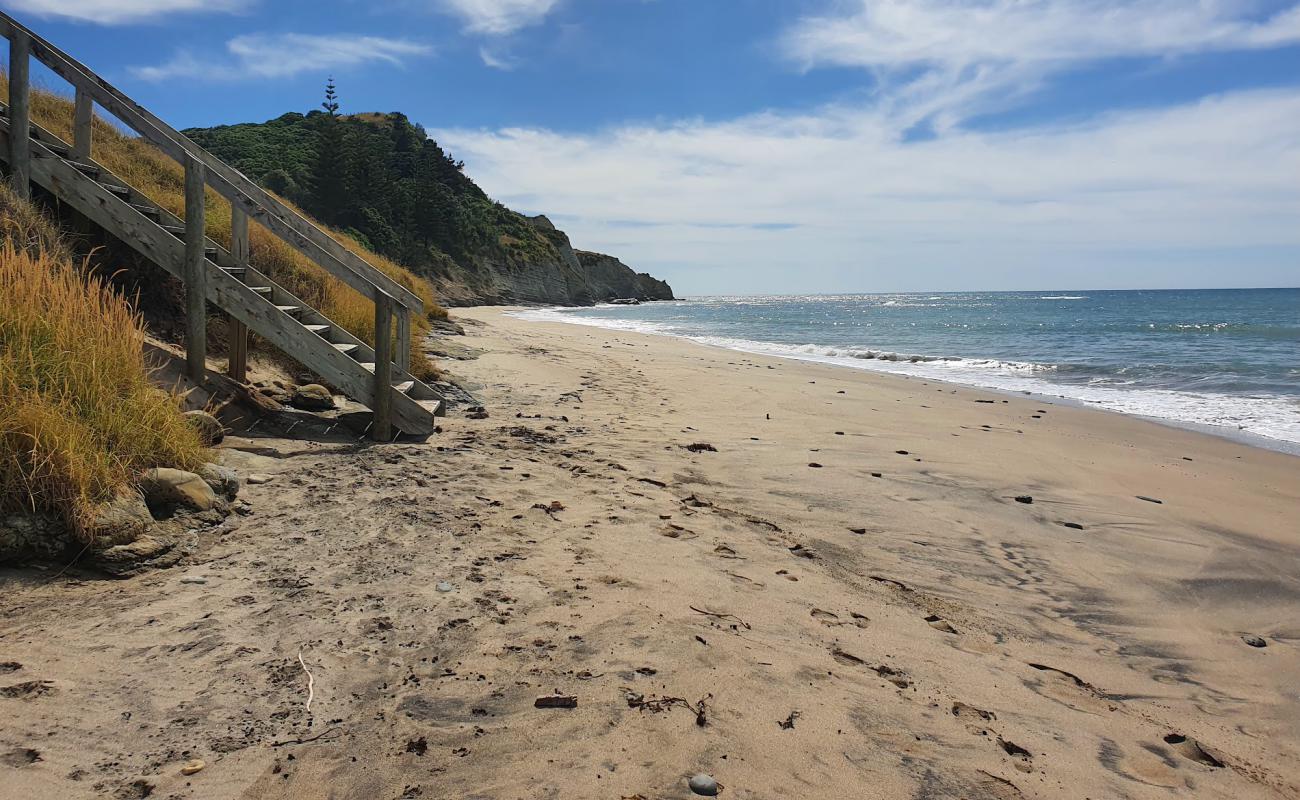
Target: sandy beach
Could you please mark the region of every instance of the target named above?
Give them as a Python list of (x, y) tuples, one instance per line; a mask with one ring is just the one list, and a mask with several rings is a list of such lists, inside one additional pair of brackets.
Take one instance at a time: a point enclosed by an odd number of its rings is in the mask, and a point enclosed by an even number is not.
[[(7, 798), (689, 798), (688, 777), (711, 774), (726, 798), (1278, 798), (1300, 797), (1300, 459), (1130, 417), (926, 381), (742, 354), (660, 337), (513, 319), (497, 308), (458, 312), (478, 359), (446, 363), (484, 402), (485, 420), (455, 410), (427, 443), (388, 445), (233, 436), (223, 446), (228, 464), (273, 480), (243, 489), (254, 511), (209, 534), (181, 565), (118, 582), (51, 570), (0, 570), (0, 796)], [(182, 776), (180, 766), (197, 757), (203, 771)]]

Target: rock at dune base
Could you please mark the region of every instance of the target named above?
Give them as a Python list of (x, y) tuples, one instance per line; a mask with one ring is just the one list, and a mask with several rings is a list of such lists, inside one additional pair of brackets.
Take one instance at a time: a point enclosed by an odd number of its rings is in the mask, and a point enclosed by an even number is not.
[(147, 504), (151, 507), (182, 507), (200, 511), (209, 511), (217, 505), (218, 500), (214, 491), (202, 477), (194, 473), (168, 468), (155, 468), (145, 473), (141, 480), (141, 488)]
[(318, 411), (331, 410), (336, 407), (334, 399), (329, 390), (318, 384), (307, 384), (296, 389), (289, 403), (296, 408), (309, 411)]
[(1263, 637), (1248, 634), (1243, 636), (1242, 639), (1247, 645), (1257, 648), (1263, 648), (1267, 646), (1267, 642)]
[(71, 547), (72, 535), (62, 521), (49, 516), (24, 512), (0, 513), (0, 563), (11, 561), (21, 561), (32, 558), (46, 559), (58, 556)]
[(232, 501), (237, 495), (241, 487), (240, 479), (236, 471), (230, 468), (213, 463), (205, 463), (198, 471), (198, 475), (218, 494)]
[(186, 411), (184, 415), (187, 422), (197, 430), (204, 445), (210, 447), (222, 442), (225, 434), (225, 429), (221, 422), (214, 416), (201, 410)]
[(185, 764), (181, 769), (181, 774), (186, 775), (186, 776), (195, 774), (204, 769), (206, 765), (204, 761), (199, 759), (195, 759)]
[(133, 542), (148, 532), (154, 521), (145, 501), (140, 495), (132, 493), (118, 497), (112, 501), (99, 506), (88, 531), (97, 549), (104, 549)]

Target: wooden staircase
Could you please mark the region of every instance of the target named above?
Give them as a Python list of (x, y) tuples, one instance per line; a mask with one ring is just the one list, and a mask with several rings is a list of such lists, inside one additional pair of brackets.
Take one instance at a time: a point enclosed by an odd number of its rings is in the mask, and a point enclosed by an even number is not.
[[(206, 305), (210, 303), (231, 317), (230, 372), (237, 381), (245, 379), (247, 330), (252, 331), (374, 413), (370, 435), (383, 442), (397, 434), (428, 435), (445, 406), (438, 392), (409, 374), (410, 318), (424, 312), (420, 298), (343, 246), (309, 220), (183, 136), (76, 61), (0, 11), (0, 34), (10, 41), (10, 102), (0, 105), (0, 155), (15, 191), (27, 198), (34, 183), (186, 284), (187, 354), (190, 378), (201, 383), (206, 370)], [(248, 224), (250, 217), (375, 304), (376, 347), (370, 347), (274, 282), (249, 261)], [(91, 158), (92, 109), (95, 103), (185, 167), (186, 219), (176, 217)], [(74, 142), (68, 143), (30, 121), (29, 66), (33, 56), (75, 88)], [(204, 235), (204, 188), (208, 186), (230, 200), (232, 211), (231, 246), (228, 250)], [(392, 348), (395, 321), (397, 349)]]

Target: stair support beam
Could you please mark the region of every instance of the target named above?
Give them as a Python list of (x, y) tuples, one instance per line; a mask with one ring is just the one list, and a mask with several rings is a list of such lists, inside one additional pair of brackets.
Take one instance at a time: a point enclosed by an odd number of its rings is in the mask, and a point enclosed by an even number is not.
[(377, 294), (375, 302), (375, 379), (372, 436), (374, 440), (382, 442), (390, 441), (392, 437), (392, 323), (393, 311), (391, 298), (381, 292)]
[(396, 362), (399, 372), (406, 373), (410, 371), (411, 357), (411, 322), (409, 309), (399, 304), (396, 309)]
[(186, 291), (186, 306), (187, 328), (186, 347), (187, 369), (190, 380), (202, 384), (206, 370), (206, 310), (207, 288), (205, 260), (205, 166), (196, 159), (186, 158), (185, 163), (185, 249), (184, 268)]
[(23, 199), (30, 199), (30, 177), (31, 143), (27, 133), (30, 128), (30, 38), (26, 31), (17, 28), (10, 37), (9, 60), (9, 117), (11, 130), (22, 132), (21, 135), (11, 136), (9, 142), (10, 184), (16, 194)]
[(79, 85), (75, 90), (73, 136), (71, 151), (72, 156), (75, 160), (84, 162), (91, 158), (93, 119), (93, 100), (89, 93)]
[[(240, 383), (245, 383), (247, 372), (248, 330), (246, 325), (232, 315), (228, 315), (229, 344), (228, 373), (231, 378)], [(248, 216), (242, 209), (232, 204), (230, 254), (235, 267), (247, 268), (249, 263)]]

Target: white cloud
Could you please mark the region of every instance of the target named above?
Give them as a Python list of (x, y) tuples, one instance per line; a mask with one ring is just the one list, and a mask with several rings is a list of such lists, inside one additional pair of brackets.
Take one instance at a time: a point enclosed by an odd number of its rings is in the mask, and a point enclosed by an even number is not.
[(436, 0), (441, 9), (461, 19), (467, 32), (495, 36), (507, 35), (540, 22), (559, 5), (560, 0)]
[(189, 51), (182, 51), (165, 64), (130, 68), (133, 74), (144, 80), (159, 81), (180, 77), (214, 80), (228, 80), (289, 77), (305, 72), (336, 70), (376, 61), (400, 66), (406, 59), (432, 54), (432, 47), (406, 40), (348, 34), (328, 35), (259, 33), (239, 36), (227, 41), (225, 55), (221, 57), (200, 57)]
[(1124, 56), (1169, 55), (1201, 51), (1250, 49), (1300, 42), (1300, 5), (1293, 4), (1269, 16), (1259, 16), (1259, 3), (1252, 0), (858, 0), (855, 11), (848, 15), (805, 17), (783, 36), (784, 52), (806, 65), (839, 65), (888, 68), (930, 64), (959, 68), (984, 63), (1054, 63)]
[(145, 21), (185, 12), (229, 12), (238, 11), (248, 6), (250, 0), (5, 0), (4, 5), (18, 12), (24, 12), (43, 17), (55, 17), (113, 25)]
[[(1282, 270), (1260, 252), (1277, 251), (1293, 271), (1300, 251), (1300, 89), (1230, 94), (1172, 108), (1110, 114), (1087, 123), (995, 132), (947, 130), (930, 140), (907, 142), (900, 135), (900, 116), (888, 110), (832, 107), (808, 114), (762, 113), (729, 121), (627, 126), (592, 135), (565, 135), (537, 129), (435, 131), (435, 137), (461, 159), (489, 193), (508, 204), (550, 214), (582, 247), (613, 252), (635, 267), (664, 273), (689, 291), (761, 291), (1126, 286), (1147, 284), (1220, 285), (1249, 280), (1250, 265)], [(1177, 276), (1159, 272), (1157, 263), (1178, 254)]]

